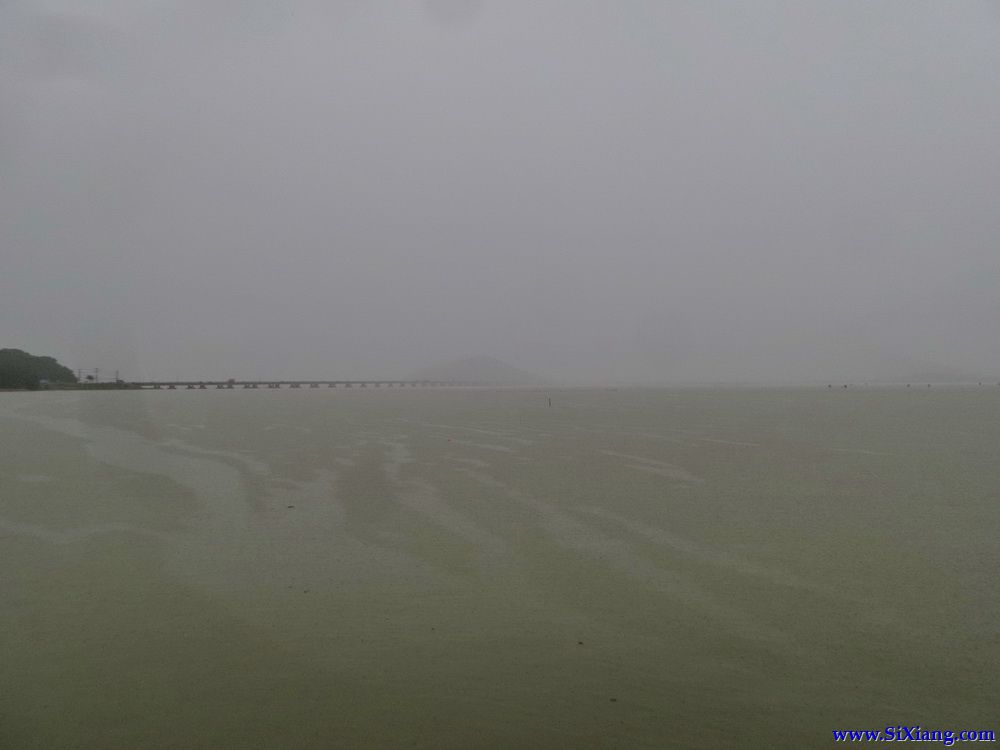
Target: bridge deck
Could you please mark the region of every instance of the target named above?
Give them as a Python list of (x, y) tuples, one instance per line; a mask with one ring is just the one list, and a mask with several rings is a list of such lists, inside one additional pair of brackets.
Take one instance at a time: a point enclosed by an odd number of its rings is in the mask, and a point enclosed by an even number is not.
[(216, 380), (194, 381), (140, 381), (124, 383), (124, 387), (139, 389), (206, 389), (210, 388), (221, 389), (248, 388), (280, 388), (359, 387), (452, 387), (477, 385), (470, 382), (414, 380), (234, 380)]

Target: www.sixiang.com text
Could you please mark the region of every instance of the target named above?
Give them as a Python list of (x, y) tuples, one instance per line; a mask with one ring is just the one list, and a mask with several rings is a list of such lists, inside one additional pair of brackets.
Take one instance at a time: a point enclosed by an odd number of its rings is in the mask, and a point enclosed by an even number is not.
[(832, 730), (834, 742), (925, 742), (940, 743), (946, 746), (951, 746), (957, 743), (978, 742), (996, 743), (996, 733), (992, 730), (953, 730), (931, 729), (918, 726), (895, 725), (887, 726), (883, 729), (857, 730)]

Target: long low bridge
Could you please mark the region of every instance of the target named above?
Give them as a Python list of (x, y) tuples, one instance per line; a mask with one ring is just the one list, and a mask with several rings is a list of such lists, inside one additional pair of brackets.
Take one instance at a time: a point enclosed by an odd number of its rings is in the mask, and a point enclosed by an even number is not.
[(474, 382), (418, 380), (240, 380), (231, 379), (222, 381), (145, 381), (121, 383), (120, 387), (138, 389), (165, 389), (172, 390), (181, 389), (194, 390), (217, 389), (241, 389), (325, 388), (410, 387), (453, 387), (482, 385)]

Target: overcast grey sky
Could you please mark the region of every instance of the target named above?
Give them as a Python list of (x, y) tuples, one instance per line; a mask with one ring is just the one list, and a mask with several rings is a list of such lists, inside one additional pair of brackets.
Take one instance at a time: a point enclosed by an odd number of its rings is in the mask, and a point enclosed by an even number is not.
[(993, 0), (866, 0), (713, 2), (709, 0), (424, 0), (316, 2), (230, 0), (0, 1), (0, 344), (55, 356), (70, 366), (120, 369), (124, 377), (396, 377), (437, 361), (482, 354), (573, 381), (789, 380), (886, 377), (951, 368), (978, 376), (1000, 375), (1000, 6)]

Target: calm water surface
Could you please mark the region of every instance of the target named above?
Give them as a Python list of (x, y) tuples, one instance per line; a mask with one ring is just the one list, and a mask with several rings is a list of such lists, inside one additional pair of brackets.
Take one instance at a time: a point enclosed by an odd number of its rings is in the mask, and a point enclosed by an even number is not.
[(563, 390), (441, 390), (407, 389), (0, 394), (0, 748), (453, 748), (826, 747), (833, 728), (878, 728), (896, 724), (1000, 730), (1000, 388), (958, 388)]

